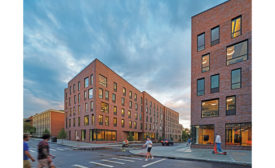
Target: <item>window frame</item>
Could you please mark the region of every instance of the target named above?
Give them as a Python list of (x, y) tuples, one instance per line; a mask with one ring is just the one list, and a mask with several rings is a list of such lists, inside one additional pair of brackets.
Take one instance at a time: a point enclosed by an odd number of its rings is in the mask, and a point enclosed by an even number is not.
[[(106, 88), (108, 87), (108, 81), (107, 77), (101, 74), (99, 74), (99, 85), (100, 85)], [(106, 79), (106, 85), (105, 87), (104, 83), (101, 82), (100, 79), (102, 77)]]
[[(205, 78), (204, 77), (202, 78), (197, 79), (197, 96), (201, 96), (205, 95)], [(204, 90), (202, 91), (204, 91), (202, 95), (198, 95), (199, 92), (198, 87), (199, 86), (198, 83), (199, 80), (203, 80), (202, 79), (204, 80), (204, 84), (203, 87), (204, 85)]]
[[(201, 118), (208, 118), (219, 117), (220, 103), (220, 99), (218, 98), (215, 98), (211, 99), (201, 100), (201, 104), (200, 102), (201, 106)], [(202, 108), (203, 105), (202, 104), (203, 102), (208, 101), (212, 101), (213, 100), (218, 100), (218, 109), (217, 116), (215, 116), (203, 117)]]
[[(225, 98), (226, 104), (226, 116), (236, 116), (237, 114), (237, 96), (236, 95), (232, 95), (230, 96), (226, 96), (226, 100)], [(235, 103), (234, 107), (235, 107), (234, 111), (232, 110), (227, 110), (227, 98), (231, 98), (229, 97), (234, 97), (235, 99)], [(234, 114), (230, 114), (233, 113), (234, 112)]]
[[(219, 92), (220, 84), (220, 74), (219, 73), (217, 74), (211, 75), (210, 78), (210, 93), (215, 93)], [(217, 88), (212, 88), (212, 77), (217, 76), (218, 74), (218, 85), (217, 92), (215, 89)]]
[[(210, 44), (211, 44), (211, 46), (213, 46), (216, 45), (220, 43), (220, 25), (215, 26), (215, 27), (211, 28), (211, 30), (210, 30)], [(212, 30), (214, 30), (214, 29), (219, 28), (218, 35), (219, 35), (219, 38), (216, 40), (215, 41), (212, 41)], [(215, 41), (218, 41), (216, 44)], [(233, 26), (231, 25), (231, 26)], [(232, 24), (232, 23), (231, 23)], [(232, 29), (231, 29), (232, 30)]]
[[(233, 65), (239, 63), (240, 63), (240, 62), (229, 64), (227, 62), (228, 62), (227, 55), (227, 48), (237, 45), (246, 41), (247, 43), (247, 52), (246, 50), (247, 54), (247, 59), (243, 61), (240, 61), (243, 62), (249, 60), (249, 40), (247, 39), (243, 40), (242, 40), (235, 43), (231, 44), (227, 46), (226, 46), (226, 65), (228, 66)], [(239, 57), (241, 57), (240, 55)]]
[[(241, 89), (242, 87), (242, 68), (240, 67), (241, 68), (232, 69), (231, 72), (231, 90)], [(232, 72), (236, 70), (237, 70), (240, 69), (240, 88), (237, 88), (233, 89), (232, 86)], [(235, 82), (234, 84), (236, 84)]]
[[(201, 71), (202, 73), (210, 71), (210, 53), (207, 53), (201, 56)], [(209, 60), (208, 70), (206, 71), (202, 71), (204, 70), (202, 69), (207, 67), (203, 67), (203, 57), (204, 57), (207, 56), (209, 57), (208, 62)]]
[[(84, 80), (84, 88), (87, 88), (89, 85), (89, 77), (85, 77)], [(86, 84), (86, 78), (88, 81), (87, 87)]]
[[(205, 32), (203, 32), (197, 35), (197, 52), (203, 51), (205, 48)], [(199, 41), (198, 38), (200, 35), (204, 35), (204, 45), (203, 49), (199, 50), (198, 41)]]
[[(242, 15), (239, 15), (231, 19), (231, 32), (230, 30), (231, 35), (231, 39), (237, 38), (238, 37), (242, 35)], [(233, 33), (234, 34), (237, 32), (232, 33), (232, 21), (237, 19), (240, 18), (240, 35), (239, 35), (235, 37), (233, 37)]]

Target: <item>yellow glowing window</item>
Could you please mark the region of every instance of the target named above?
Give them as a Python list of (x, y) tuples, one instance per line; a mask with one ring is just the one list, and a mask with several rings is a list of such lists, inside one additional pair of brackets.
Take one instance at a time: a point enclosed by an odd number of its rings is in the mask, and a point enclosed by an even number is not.
[(238, 17), (232, 20), (232, 38), (239, 37), (237, 36), (241, 35), (241, 16)]
[(89, 125), (89, 116), (85, 116), (84, 119), (84, 124), (85, 126)]

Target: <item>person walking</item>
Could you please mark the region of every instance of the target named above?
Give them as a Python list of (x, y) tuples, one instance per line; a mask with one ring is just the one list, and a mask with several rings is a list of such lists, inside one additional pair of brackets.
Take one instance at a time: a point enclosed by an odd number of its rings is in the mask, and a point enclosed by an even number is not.
[(191, 138), (188, 138), (186, 146), (189, 147), (191, 147)]
[(27, 142), (28, 142), (30, 138), (28, 134), (24, 134), (23, 137), (23, 142), (24, 140), (23, 145), (23, 152), (24, 150), (23, 154), (24, 158), (22, 159), (24, 159), (23, 166), (25, 168), (31, 168), (31, 164), (29, 160), (30, 159), (31, 159), (33, 163), (35, 160), (31, 155), (29, 152), (29, 147)]
[(146, 142), (143, 146), (144, 148), (146, 145), (147, 149), (147, 152), (145, 161), (149, 161), (148, 160), (150, 156), (152, 160), (154, 158), (151, 153), (152, 145), (153, 144), (149, 137), (147, 137), (147, 141)]
[(221, 145), (221, 137), (218, 133), (215, 140), (216, 143), (218, 152), (222, 152)]
[(50, 138), (50, 135), (48, 134), (44, 134), (42, 138), (43, 138), (43, 140), (39, 142), (38, 147), (38, 163), (37, 167), (40, 168), (55, 168), (54, 163), (53, 165), (52, 157), (53, 157), (49, 152), (49, 147), (50, 149), (48, 142)]

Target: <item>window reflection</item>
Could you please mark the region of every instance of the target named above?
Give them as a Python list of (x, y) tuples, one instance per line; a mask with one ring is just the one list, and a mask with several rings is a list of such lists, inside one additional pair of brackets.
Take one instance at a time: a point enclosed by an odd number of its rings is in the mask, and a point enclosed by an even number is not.
[(239, 37), (237, 36), (241, 35), (241, 17), (242, 16), (238, 17), (232, 20), (232, 38)]
[(211, 30), (211, 46), (218, 44), (220, 40), (219, 33), (219, 31), (220, 27), (218, 26), (212, 29)]
[(213, 100), (202, 101), (202, 108), (201, 106), (202, 110), (201, 108), (202, 112), (202, 117), (213, 117), (218, 116), (219, 109), (218, 111), (219, 104), (219, 100), (217, 99)]
[(201, 126), (192, 126), (192, 135), (193, 143), (198, 144), (213, 144), (214, 142), (214, 125), (205, 125)]
[(234, 96), (229, 96), (231, 97), (227, 97), (226, 100), (226, 115), (235, 115), (236, 113), (236, 97)]
[(236, 89), (241, 88), (241, 69), (235, 69), (237, 70), (232, 70), (231, 75), (231, 87), (232, 89)]
[(203, 55), (202, 58), (202, 72), (206, 72), (209, 71), (210, 68), (209, 61), (210, 54), (206, 54), (208, 55)]
[(197, 36), (197, 50), (200, 51), (204, 49), (205, 47), (205, 33), (203, 33)]
[(233, 64), (247, 60), (247, 47), (248, 41), (244, 41), (244, 42), (239, 43), (229, 47), (227, 47), (227, 65)]
[(251, 146), (252, 144), (252, 130), (251, 123), (242, 123), (240, 124), (226, 124), (226, 145), (232, 145), (247, 146)]

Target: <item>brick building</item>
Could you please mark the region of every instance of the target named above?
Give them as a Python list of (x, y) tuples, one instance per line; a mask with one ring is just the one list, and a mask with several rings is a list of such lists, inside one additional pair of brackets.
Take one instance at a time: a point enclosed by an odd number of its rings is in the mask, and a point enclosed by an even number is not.
[(76, 140), (78, 137), (81, 141), (90, 142), (104, 142), (121, 141), (127, 138), (131, 132), (135, 141), (144, 139), (144, 137), (149, 136), (153, 139), (156, 139), (163, 136), (163, 112), (165, 107), (146, 92), (141, 92), (97, 59), (96, 59), (91, 63), (71, 80), (69, 81), (68, 86), (64, 91), (64, 102), (66, 117), (65, 127), (69, 140)]
[(183, 125), (179, 124), (179, 113), (169, 108), (165, 108), (164, 115), (165, 121), (164, 119), (164, 124), (165, 130), (164, 137), (167, 139), (171, 139), (171, 138), (176, 141), (180, 141), (181, 140), (182, 130), (182, 126)]
[(64, 129), (64, 120), (65, 116), (64, 111), (54, 110), (55, 109), (51, 109), (47, 110), (38, 114), (33, 115), (32, 117), (32, 121), (33, 125), (36, 129), (36, 134), (35, 132), (34, 136), (41, 137), (46, 129), (50, 131), (51, 136), (58, 136), (58, 134), (63, 127)]
[(251, 99), (252, 85), (251, 81), (252, 61), (252, 55), (251, 48), (252, 44), (251, 9), (251, 0), (230, 0), (196, 15), (192, 17), (192, 49), (191, 92), (191, 125), (193, 141), (193, 147), (212, 148), (216, 134), (221, 135), (222, 141), (222, 148), (229, 149), (251, 149), (252, 140), (251, 113)]

